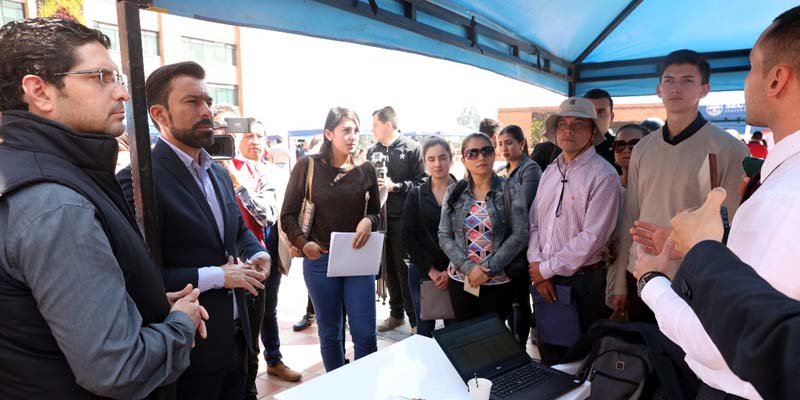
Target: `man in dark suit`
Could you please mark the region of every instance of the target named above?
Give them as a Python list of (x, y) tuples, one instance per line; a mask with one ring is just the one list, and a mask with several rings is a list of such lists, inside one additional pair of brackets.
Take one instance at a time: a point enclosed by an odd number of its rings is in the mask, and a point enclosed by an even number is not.
[[(201, 291), (200, 299), (207, 309), (210, 317), (207, 324), (208, 338), (198, 342), (191, 354), (191, 366), (178, 380), (178, 399), (242, 399), (246, 373), (246, 352), (253, 348), (248, 317), (244, 289), (256, 295), (269, 271), (270, 257), (242, 221), (228, 172), (222, 166), (215, 163), (203, 148), (212, 143), (211, 99), (204, 81), (205, 72), (201, 66), (192, 61), (162, 66), (147, 78), (146, 91), (149, 113), (161, 135), (152, 152), (152, 163), (159, 221), (164, 281), (168, 291), (179, 289), (190, 283)], [(117, 175), (130, 203), (133, 198), (129, 167)], [(247, 265), (236, 264), (232, 257), (237, 257)]]

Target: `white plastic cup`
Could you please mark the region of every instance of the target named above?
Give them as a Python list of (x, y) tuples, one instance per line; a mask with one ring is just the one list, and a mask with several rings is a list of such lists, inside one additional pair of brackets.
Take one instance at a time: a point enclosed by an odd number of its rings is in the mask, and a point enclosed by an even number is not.
[(468, 380), (468, 388), (470, 397), (470, 400), (489, 400), (492, 384), (490, 380), (483, 378), (473, 379)]

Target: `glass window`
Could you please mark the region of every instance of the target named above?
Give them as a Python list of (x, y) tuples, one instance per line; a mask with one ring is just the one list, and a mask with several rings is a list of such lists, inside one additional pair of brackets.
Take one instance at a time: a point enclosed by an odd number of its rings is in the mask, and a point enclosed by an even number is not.
[(188, 59), (199, 62), (206, 62), (232, 65), (236, 65), (236, 46), (231, 44), (203, 40), (185, 37), (183, 37), (184, 55)]
[(5, 0), (0, 0), (0, 26), (4, 25), (9, 22), (16, 20), (20, 20), (25, 18), (24, 12), (24, 8), (23, 4), (15, 1)]
[(208, 83), (207, 86), (208, 86), (209, 94), (213, 99), (214, 104), (226, 103), (238, 106), (238, 89), (236, 85), (231, 85)]
[(158, 32), (150, 31), (142, 31), (143, 56), (160, 56), (160, 49), (159, 36)]
[(95, 28), (103, 33), (109, 37), (111, 45), (109, 50), (113, 50), (120, 51), (119, 40), (119, 31), (116, 25), (109, 24), (105, 23), (95, 22)]

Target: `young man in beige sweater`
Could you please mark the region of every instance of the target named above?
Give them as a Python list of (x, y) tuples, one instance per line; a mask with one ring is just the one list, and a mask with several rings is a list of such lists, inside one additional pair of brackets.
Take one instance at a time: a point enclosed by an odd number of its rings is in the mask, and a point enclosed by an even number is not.
[[(626, 313), (631, 321), (655, 321), (651, 312), (636, 295), (635, 280), (632, 275), (639, 251), (659, 254), (668, 233), (669, 220), (681, 210), (700, 206), (711, 188), (707, 164), (710, 153), (715, 155), (720, 186), (734, 194), (744, 172), (742, 162), (748, 154), (746, 146), (719, 127), (706, 121), (698, 111), (700, 100), (710, 92), (710, 66), (703, 56), (691, 50), (677, 50), (666, 57), (656, 91), (667, 111), (667, 122), (663, 127), (642, 139), (633, 150), (630, 165), (628, 186), (626, 192), (624, 214), (618, 242), (619, 256), (607, 275), (611, 306), (619, 313)], [(725, 201), (730, 222), (735, 214), (739, 201), (731, 196)], [(680, 261), (673, 260), (673, 275)]]

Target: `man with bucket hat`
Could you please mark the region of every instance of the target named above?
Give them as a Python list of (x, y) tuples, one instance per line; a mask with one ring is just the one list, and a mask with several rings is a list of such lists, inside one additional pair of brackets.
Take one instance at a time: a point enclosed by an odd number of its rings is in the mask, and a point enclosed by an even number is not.
[[(603, 253), (615, 227), (622, 200), (622, 187), (616, 170), (596, 152), (595, 146), (605, 140), (599, 129), (594, 106), (589, 100), (573, 96), (562, 102), (558, 111), (546, 120), (546, 138), (561, 148), (562, 152), (544, 172), (529, 216), (530, 236), (527, 256), (531, 280), (535, 288), (534, 299), (539, 335), (539, 347), (543, 363), (550, 364), (557, 363), (572, 343), (582, 334), (586, 333), (593, 322), (609, 317), (610, 311), (604, 304), (605, 272)], [(573, 303), (574, 308), (553, 306)]]

